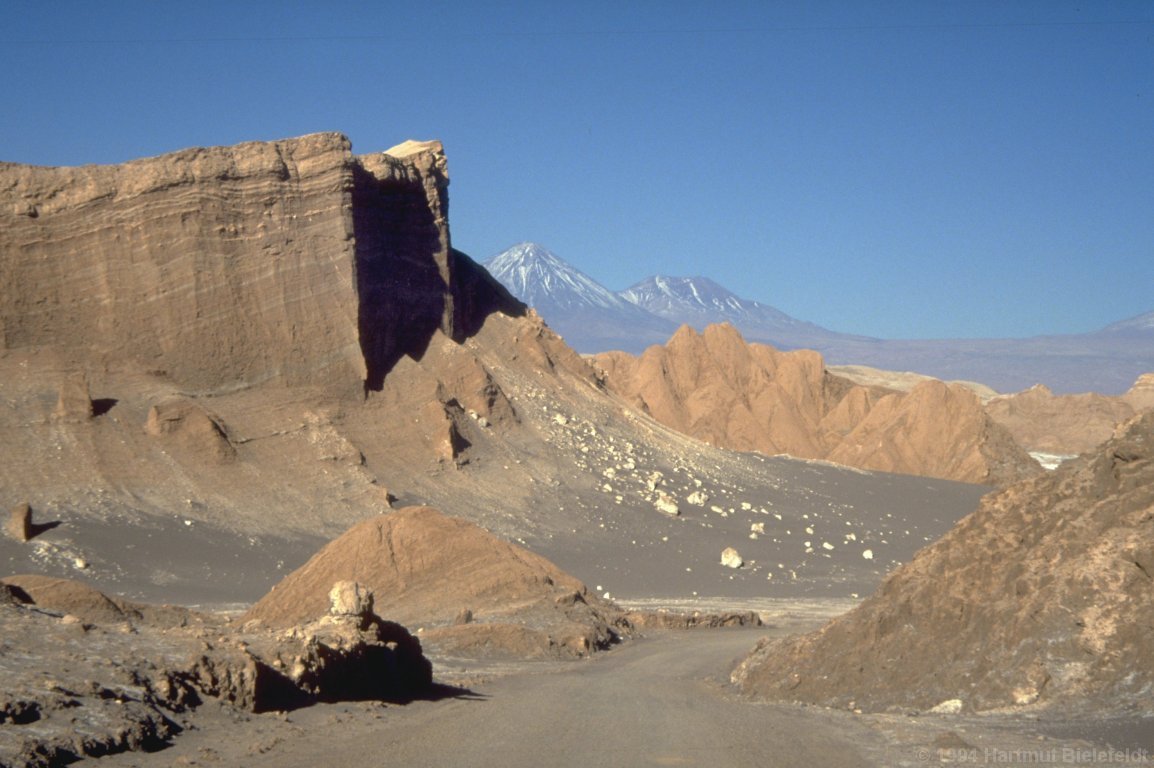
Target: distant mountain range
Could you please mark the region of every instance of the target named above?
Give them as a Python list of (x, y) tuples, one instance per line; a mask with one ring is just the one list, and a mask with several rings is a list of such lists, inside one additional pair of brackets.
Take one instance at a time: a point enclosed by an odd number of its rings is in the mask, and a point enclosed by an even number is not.
[(1154, 371), (1154, 312), (1123, 320), (1093, 333), (1000, 339), (886, 340), (837, 332), (793, 317), (771, 306), (740, 297), (706, 277), (652, 276), (622, 291), (612, 291), (537, 243), (521, 243), (483, 262), (489, 272), (516, 296), (531, 306), (580, 353), (596, 353), (615, 349), (637, 354), (652, 344), (663, 343), (684, 323), (700, 330), (709, 324), (729, 322), (748, 340), (770, 344), (780, 349), (810, 348), (821, 352), (829, 365), (855, 364), (902, 371), (914, 371), (944, 379), (976, 380), (1003, 392), (1017, 392), (1041, 382), (1057, 393), (1094, 392), (1120, 395), (1143, 373)]

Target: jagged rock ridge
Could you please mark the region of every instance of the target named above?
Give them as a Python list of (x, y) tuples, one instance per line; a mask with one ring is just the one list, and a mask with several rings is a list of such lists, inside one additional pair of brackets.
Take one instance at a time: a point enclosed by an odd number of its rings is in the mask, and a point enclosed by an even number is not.
[(1008, 429), (1019, 444), (1031, 451), (1062, 455), (1074, 455), (1090, 451), (1109, 438), (1117, 425), (1154, 406), (1154, 374), (1143, 374), (1129, 391), (1120, 396), (1110, 396), (1093, 393), (1070, 395), (1056, 395), (1047, 387), (1039, 385), (1015, 394), (995, 397), (986, 404), (986, 410), (994, 420)]
[(746, 343), (731, 325), (708, 326), (701, 335), (686, 325), (664, 346), (653, 346), (638, 358), (622, 353), (606, 353), (593, 358), (611, 388), (663, 423), (715, 445), (733, 449), (829, 460), (860, 468), (930, 476), (968, 482), (1002, 485), (1040, 470), (1006, 432), (986, 416), (977, 397), (968, 388), (929, 379), (907, 393), (860, 385), (827, 372), (820, 354), (810, 351), (781, 352), (767, 345)]
[(981, 710), (1013, 706), (1091, 704), (1122, 710), (1133, 707), (1148, 711), (1154, 684), (1154, 641), (1149, 629), (1154, 619), (1154, 413), (1148, 412), (1127, 422), (1097, 451), (1048, 474), (986, 497), (976, 511), (890, 576), (872, 598), (814, 634), (764, 643), (734, 672), (734, 679), (750, 694), (846, 707), (926, 709), (957, 698), (965, 708)]

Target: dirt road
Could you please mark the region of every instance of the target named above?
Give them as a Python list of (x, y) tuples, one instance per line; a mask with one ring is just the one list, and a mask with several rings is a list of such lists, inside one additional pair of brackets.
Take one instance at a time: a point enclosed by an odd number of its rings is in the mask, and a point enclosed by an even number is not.
[(877, 764), (862, 755), (868, 743), (876, 748), (878, 736), (846, 717), (834, 717), (820, 710), (759, 705), (736, 699), (723, 685), (733, 661), (751, 647), (764, 630), (681, 631), (641, 640), (589, 661), (549, 667), (547, 672), (509, 675), (476, 686), (459, 697), (380, 708), (365, 704), (318, 706), (281, 716), (255, 716), (244, 722), (209, 724), (178, 737), (173, 748), (150, 755), (123, 755), (100, 760), (102, 766), (234, 765), (314, 768), (318, 766), (455, 766), (517, 768), (532, 766), (708, 766), (712, 768), (794, 766), (863, 766)]

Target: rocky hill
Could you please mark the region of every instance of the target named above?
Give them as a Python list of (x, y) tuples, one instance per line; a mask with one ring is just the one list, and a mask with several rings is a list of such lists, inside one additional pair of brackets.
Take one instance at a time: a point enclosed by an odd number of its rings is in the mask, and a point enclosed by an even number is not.
[(1019, 444), (1031, 451), (1062, 455), (1075, 455), (1092, 450), (1110, 437), (1116, 426), (1140, 412), (1154, 407), (1154, 374), (1143, 374), (1129, 391), (1119, 397), (1090, 393), (1071, 395), (1056, 395), (1047, 387), (1038, 385), (1019, 393), (992, 398), (986, 405), (987, 414), (1010, 432)]
[(1040, 469), (1004, 430), (987, 417), (978, 398), (967, 387), (928, 380), (905, 392), (860, 385), (828, 372), (819, 353), (808, 351), (781, 352), (767, 345), (746, 343), (731, 325), (708, 326), (701, 335), (686, 325), (665, 345), (652, 347), (638, 357), (616, 352), (593, 356), (594, 363), (603, 373), (607, 386), (659, 421), (712, 444), (738, 450), (830, 460), (855, 467), (999, 485), (1036, 473)]
[(291, 626), (316, 620), (328, 611), (331, 585), (344, 580), (362, 584), (375, 595), (374, 609), (383, 616), (421, 630), (424, 641), (450, 647), (454, 655), (583, 656), (616, 640), (625, 627), (620, 610), (588, 591), (584, 585), (543, 558), (463, 520), (447, 517), (428, 507), (410, 507), (363, 521), (324, 547), (301, 568), (293, 572), (250, 609), (244, 618), (273, 626)]
[(762, 644), (733, 674), (744, 690), (760, 696), (874, 710), (944, 708), (981, 710), (1027, 706), (1088, 704), (1119, 710), (1135, 707), (1148, 711), (1154, 683), (1154, 641), (1148, 629), (1154, 621), (1154, 547), (1154, 413), (1148, 412), (1127, 422), (1097, 451), (1048, 474), (986, 497), (978, 510), (888, 578), (877, 593), (859, 607), (811, 635)]

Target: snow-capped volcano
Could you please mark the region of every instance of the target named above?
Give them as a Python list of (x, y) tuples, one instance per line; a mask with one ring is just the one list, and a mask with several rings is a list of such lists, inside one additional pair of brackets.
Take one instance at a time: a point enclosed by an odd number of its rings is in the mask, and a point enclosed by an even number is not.
[(590, 353), (618, 349), (638, 354), (650, 345), (663, 343), (684, 323), (700, 329), (712, 323), (731, 322), (750, 341), (764, 341), (785, 348), (808, 346), (844, 336), (796, 319), (768, 305), (744, 299), (708, 278), (653, 276), (621, 292), (613, 292), (537, 243), (520, 243), (484, 262), (490, 273), (512, 293), (534, 309), (578, 351)]
[(677, 325), (625, 300), (539, 244), (526, 242), (514, 246), (482, 263), (490, 273), (515, 296), (536, 310), (551, 327), (565, 337), (569, 344), (582, 353), (618, 349), (635, 351), (649, 344), (663, 342), (676, 330)]
[(630, 305), (617, 295), (540, 245), (532, 242), (525, 242), (514, 246), (484, 262), (484, 267), (515, 296), (536, 309), (548, 320), (548, 309), (555, 307), (570, 310), (583, 307), (630, 311)]
[(618, 294), (632, 303), (660, 316), (680, 322), (703, 321), (710, 323), (729, 321), (738, 326), (749, 322), (787, 327), (799, 325), (800, 321), (770, 306), (741, 298), (709, 278), (701, 277), (673, 277), (658, 275), (645, 279)]

